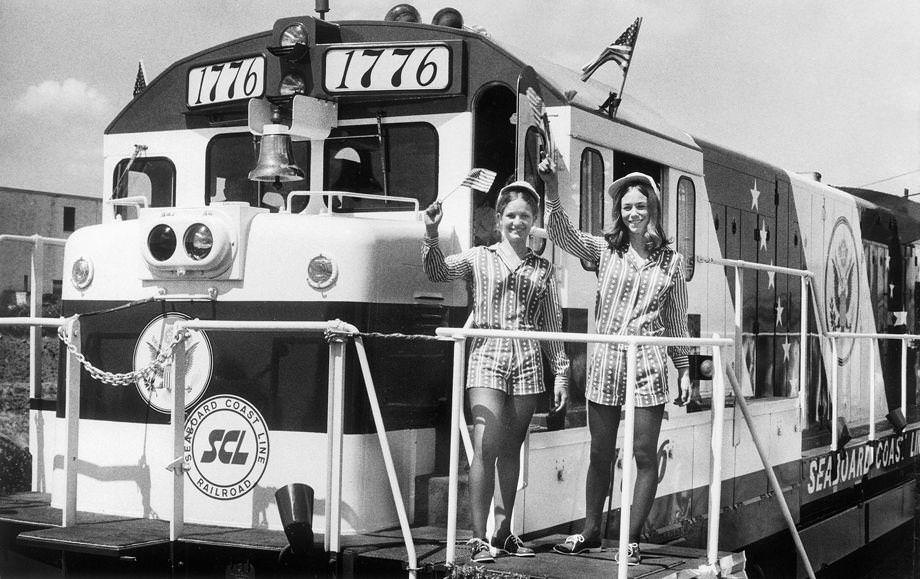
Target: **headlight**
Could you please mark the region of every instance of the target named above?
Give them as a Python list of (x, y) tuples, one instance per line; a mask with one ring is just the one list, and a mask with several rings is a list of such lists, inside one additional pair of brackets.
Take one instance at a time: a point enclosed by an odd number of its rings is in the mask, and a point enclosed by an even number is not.
[(305, 82), (300, 75), (293, 73), (287, 73), (282, 79), (279, 86), (279, 93), (282, 95), (305, 94), (306, 90)]
[(336, 262), (329, 257), (321, 254), (311, 259), (308, 265), (308, 284), (315, 289), (326, 289), (335, 283), (338, 274)]
[(93, 277), (94, 270), (92, 262), (89, 258), (79, 257), (73, 264), (71, 272), (71, 281), (74, 287), (79, 290), (83, 290), (91, 284)]
[(213, 247), (214, 243), (212, 232), (207, 226), (201, 223), (195, 223), (186, 230), (184, 237), (184, 244), (186, 252), (193, 260), (200, 261), (209, 255)]
[(174, 253), (177, 245), (177, 239), (174, 231), (170, 226), (163, 224), (159, 224), (150, 231), (147, 241), (148, 248), (152, 257), (159, 261), (165, 261), (171, 257)]
[(300, 23), (296, 23), (284, 29), (280, 37), (280, 44), (282, 47), (287, 46), (292, 46), (298, 43), (307, 44), (307, 33), (305, 27)]

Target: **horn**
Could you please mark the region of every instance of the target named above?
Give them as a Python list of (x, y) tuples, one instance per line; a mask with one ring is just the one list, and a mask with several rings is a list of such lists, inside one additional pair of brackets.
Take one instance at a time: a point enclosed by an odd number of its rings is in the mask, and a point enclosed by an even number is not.
[(257, 166), (247, 175), (250, 180), (276, 183), (296, 181), (304, 179), (304, 173), (293, 161), (293, 155), (291, 137), (287, 132), (287, 126), (279, 124), (266, 124), (263, 128), (263, 135), (261, 141)]

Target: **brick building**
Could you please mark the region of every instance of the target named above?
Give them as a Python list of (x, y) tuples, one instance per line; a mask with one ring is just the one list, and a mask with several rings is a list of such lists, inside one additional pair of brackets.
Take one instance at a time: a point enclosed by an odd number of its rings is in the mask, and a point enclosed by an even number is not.
[[(0, 234), (27, 235), (38, 235), (55, 238), (66, 238), (77, 228), (99, 223), (101, 219), (101, 199), (74, 195), (5, 187), (0, 187)], [(2, 241), (0, 245), (0, 307), (26, 299), (29, 290), (32, 244), (16, 241)], [(66, 277), (62, 271), (63, 247), (47, 244), (44, 253), (44, 293), (60, 296), (62, 280)]]

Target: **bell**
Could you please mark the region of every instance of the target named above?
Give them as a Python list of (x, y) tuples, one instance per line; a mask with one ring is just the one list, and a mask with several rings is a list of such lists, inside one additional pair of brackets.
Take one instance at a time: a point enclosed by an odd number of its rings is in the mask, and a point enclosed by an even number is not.
[(303, 171), (293, 162), (293, 155), (291, 138), (285, 125), (277, 124), (265, 124), (263, 130), (257, 166), (249, 173), (248, 178), (253, 181), (272, 182), (278, 184), (282, 182), (289, 182), (303, 180), (305, 176)]

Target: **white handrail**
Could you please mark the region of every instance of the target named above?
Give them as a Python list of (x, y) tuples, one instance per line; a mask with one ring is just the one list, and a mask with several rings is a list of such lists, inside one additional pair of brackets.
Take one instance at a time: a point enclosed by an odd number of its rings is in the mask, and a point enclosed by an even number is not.
[(799, 426), (803, 428), (807, 420), (805, 413), (807, 404), (806, 394), (807, 364), (807, 325), (808, 285), (809, 281), (814, 279), (814, 273), (809, 270), (803, 270), (754, 262), (716, 257), (697, 256), (697, 263), (708, 263), (735, 268), (735, 356), (735, 367), (739, 373), (739, 380), (742, 374), (743, 363), (742, 356), (742, 284), (741, 269), (748, 269), (796, 276), (800, 278), (800, 349), (798, 391), (799, 413)]
[[(635, 376), (638, 345), (657, 345), (711, 346), (714, 352), (713, 361), (715, 365), (713, 396), (724, 395), (724, 381), (725, 369), (719, 348), (733, 345), (732, 340), (720, 338), (680, 338), (653, 336), (618, 336), (603, 334), (503, 330), (440, 327), (436, 329), (436, 335), (452, 338), (455, 342), (451, 413), (451, 425), (446, 564), (453, 567), (455, 560), (459, 447), (459, 428), (463, 394), (462, 369), (465, 362), (464, 348), (466, 339), (472, 337), (487, 337), (587, 343), (621, 344), (627, 346), (627, 386), (625, 406), (624, 467), (622, 487), (618, 577), (625, 578), (627, 569), (626, 549), (628, 542), (629, 511), (632, 500), (632, 450), (634, 442)], [(718, 568), (718, 534), (721, 482), (721, 424), (723, 420), (724, 401), (713, 404), (712, 470), (710, 484), (709, 519), (710, 528), (707, 541), (707, 569), (714, 570)]]
[[(905, 419), (907, 418), (907, 379), (907, 342), (913, 340), (920, 340), (920, 335), (914, 334), (897, 334), (832, 332), (825, 332), (826, 337), (830, 339), (832, 350), (832, 394), (831, 447), (836, 449), (838, 441), (837, 408), (838, 394), (838, 339), (898, 340), (902, 342), (900, 366), (900, 409)], [(875, 353), (874, 348), (870, 348), (870, 398), (869, 441), (876, 441), (875, 414), (875, 397), (876, 381), (874, 369), (875, 363), (874, 357)]]

